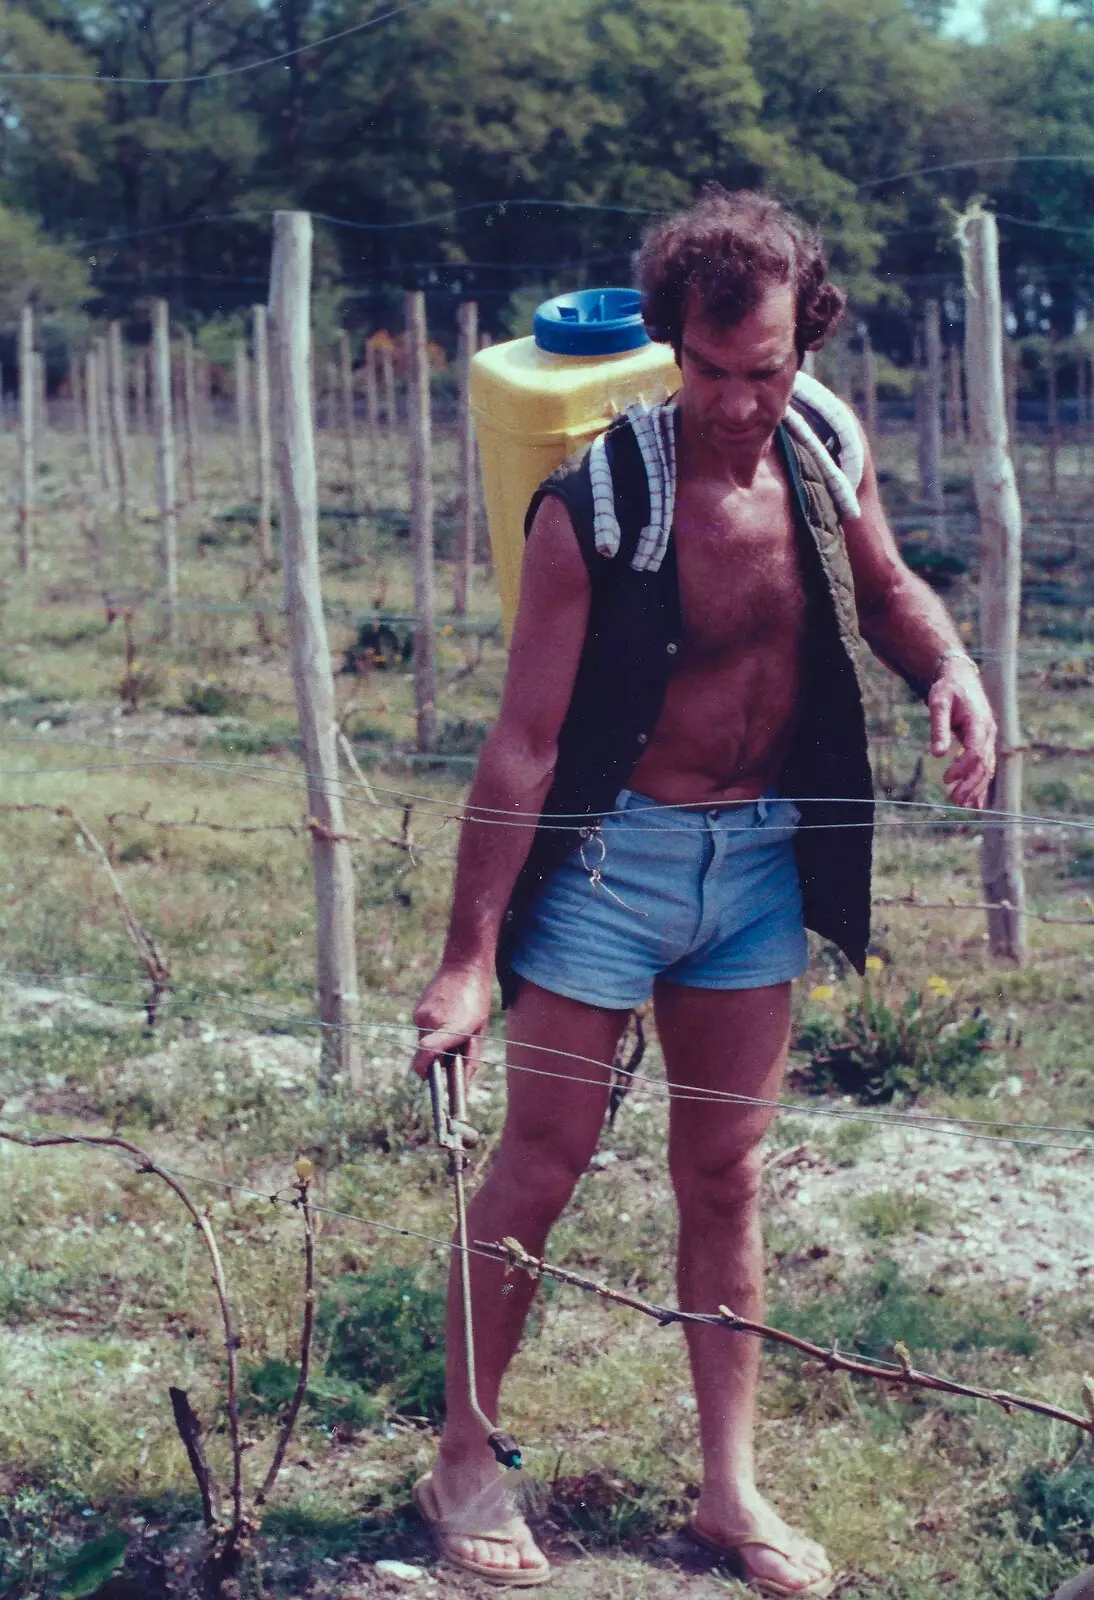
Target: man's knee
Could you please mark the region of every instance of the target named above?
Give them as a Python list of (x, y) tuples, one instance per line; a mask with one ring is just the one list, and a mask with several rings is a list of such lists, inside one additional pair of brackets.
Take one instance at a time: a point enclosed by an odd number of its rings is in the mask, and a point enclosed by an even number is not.
[(570, 1139), (548, 1135), (504, 1139), (491, 1171), (491, 1183), (510, 1191), (514, 1200), (529, 1214), (554, 1219), (567, 1204), (577, 1183), (587, 1168), (593, 1150)]
[(758, 1142), (742, 1147), (728, 1142), (724, 1145), (694, 1145), (673, 1151), (671, 1172), (681, 1217), (705, 1216), (713, 1221), (739, 1213), (741, 1209), (753, 1205), (759, 1196), (762, 1180), (763, 1152)]

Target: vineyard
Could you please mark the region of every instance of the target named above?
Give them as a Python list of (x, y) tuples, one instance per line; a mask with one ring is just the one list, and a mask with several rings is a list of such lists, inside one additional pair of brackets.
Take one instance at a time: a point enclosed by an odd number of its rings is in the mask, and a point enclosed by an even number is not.
[[(436, 345), (424, 389), (401, 328), (390, 339), (315, 349), (319, 577), (334, 675), (340, 848), (353, 864), (358, 1005), (352, 1071), (316, 1006), (314, 848), (333, 835), (310, 803), (292, 680), (280, 502), (263, 453), (256, 343), (221, 363), (165, 342), (160, 387), (180, 406), (171, 594), (165, 602), (162, 437), (146, 363), (113, 393), (126, 443), (124, 487), (105, 465), (117, 420), (84, 376), (39, 401), (30, 507), (17, 432), (0, 434), (9, 534), (0, 563), (0, 1029), (0, 1171), (6, 1200), (0, 1220), (0, 1596), (196, 1594), (207, 1550), (199, 1489), (168, 1390), (182, 1390), (221, 1493), (232, 1478), (234, 1430), (250, 1519), (238, 1592), (287, 1597), (479, 1592), (441, 1567), (410, 1502), (410, 1484), (430, 1464), (442, 1401), (441, 1312), (453, 1203), (424, 1088), (408, 1074), (413, 1003), (440, 953), (462, 797), (499, 697), (506, 658), (481, 506), (467, 488), (460, 365)], [(989, 952), (979, 862), (987, 819), (946, 811), (922, 706), (876, 662), (867, 671), (879, 813), (874, 940), (865, 984), (819, 943), (799, 991), (794, 1070), (767, 1149), (768, 1321), (802, 1338), (891, 1361), (899, 1344), (921, 1368), (1084, 1415), (1083, 1375), (1094, 1370), (1090, 1014), (1094, 993), (1094, 442), (1088, 392), (1071, 417), (1018, 415), (1018, 467), (1025, 519), (1019, 685), (1024, 761), (1025, 962), (1004, 964)], [(828, 1546), (847, 1600), (1042, 1600), (1093, 1556), (1094, 1468), (1082, 1434), (1065, 1422), (964, 1397), (854, 1381), (779, 1347), (767, 1355), (758, 1448), (773, 1498)], [(681, 1535), (699, 1467), (683, 1337), (604, 1300), (547, 1279), (504, 1398), (503, 1425), (521, 1441), (530, 1514), (557, 1569), (559, 1597), (702, 1597), (747, 1592)], [(664, 1163), (667, 1099), (650, 1023), (646, 1057), (550, 1247), (558, 1267), (671, 1305), (675, 1216)], [(974, 653), (978, 644), (978, 525), (963, 420), (950, 390), (938, 485), (925, 497), (909, 407), (883, 397), (874, 424), (886, 503), (909, 561), (944, 593)], [(435, 727), (422, 738), (418, 584), (409, 533), (422, 527), (421, 470), (433, 499)], [(161, 1177), (116, 1148), (20, 1146), (51, 1131), (130, 1141), (182, 1186), (216, 1239), (235, 1325), (229, 1354), (202, 1229)], [(471, 1174), (487, 1163), (504, 1114), (500, 1015), (467, 1112), (481, 1135)], [(310, 1375), (275, 1487), (256, 1501), (297, 1387), (303, 1322), (311, 1305)], [(428, 400), (433, 434), (423, 469), (412, 423)], [(869, 406), (858, 364), (840, 379)]]

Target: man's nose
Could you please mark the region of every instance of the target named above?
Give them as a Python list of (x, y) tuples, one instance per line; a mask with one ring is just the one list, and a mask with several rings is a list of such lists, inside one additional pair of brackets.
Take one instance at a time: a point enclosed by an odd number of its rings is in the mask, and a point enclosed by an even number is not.
[(746, 384), (727, 382), (722, 387), (719, 399), (720, 409), (725, 420), (732, 426), (740, 427), (750, 422), (755, 414), (756, 398), (750, 387)]

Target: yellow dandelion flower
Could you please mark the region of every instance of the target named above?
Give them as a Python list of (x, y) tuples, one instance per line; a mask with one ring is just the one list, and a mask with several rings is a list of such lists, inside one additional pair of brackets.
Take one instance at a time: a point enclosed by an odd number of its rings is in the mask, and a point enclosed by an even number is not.
[(868, 971), (883, 971), (885, 964), (884, 960), (876, 955), (866, 957), (865, 966)]
[(952, 986), (945, 977), (938, 975), (932, 975), (926, 980), (928, 988), (937, 996), (941, 998), (951, 997), (953, 993)]
[(828, 984), (822, 984), (814, 986), (810, 992), (810, 999), (818, 1001), (827, 1001), (832, 999), (835, 994), (835, 990), (833, 986)]

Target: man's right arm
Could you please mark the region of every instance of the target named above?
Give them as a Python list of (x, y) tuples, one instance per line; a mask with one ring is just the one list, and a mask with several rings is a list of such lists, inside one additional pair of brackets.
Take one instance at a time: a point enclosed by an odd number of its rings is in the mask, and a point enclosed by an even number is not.
[(547, 495), (537, 512), (524, 552), (520, 597), (499, 716), (485, 743), (466, 806), (458, 853), (450, 924), (440, 966), (420, 999), (413, 1017), (422, 1034), (413, 1069), (426, 1077), (430, 1062), (446, 1052), (464, 1055), (470, 1077), (476, 1065), (490, 1011), (495, 953), (502, 921), (518, 876), (528, 854), (554, 773), (559, 733), (570, 702), (588, 622), (591, 585), (567, 509), (557, 496)]

